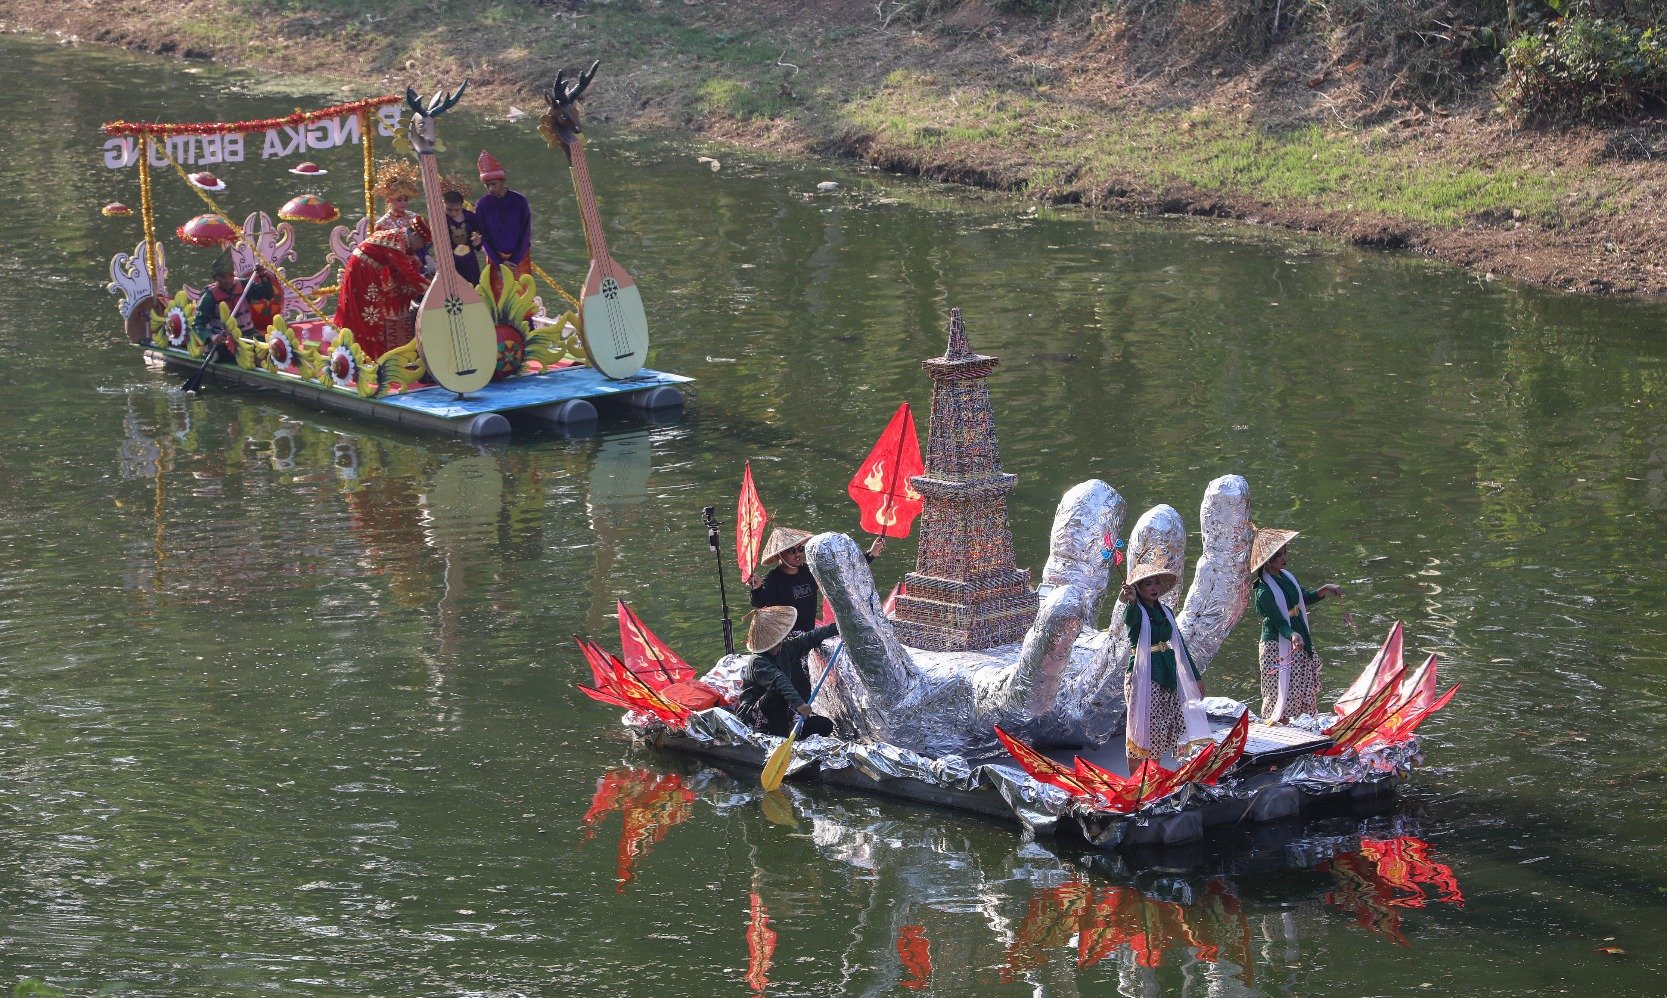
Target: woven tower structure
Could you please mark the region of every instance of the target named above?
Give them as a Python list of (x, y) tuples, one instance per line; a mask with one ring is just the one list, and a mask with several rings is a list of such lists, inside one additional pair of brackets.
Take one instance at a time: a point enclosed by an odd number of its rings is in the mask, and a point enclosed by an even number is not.
[(925, 498), (916, 569), (905, 577), (905, 594), (897, 598), (894, 627), (899, 640), (910, 647), (934, 651), (957, 651), (992, 647), (1020, 640), (1036, 617), (1039, 597), (1029, 586), (1029, 573), (1016, 567), (1006, 499), (1017, 477), (1002, 472), (987, 379), (999, 359), (974, 353), (968, 345), (960, 309), (951, 309), (948, 345), (944, 356), (922, 362), (934, 383), (924, 473), (909, 482)]

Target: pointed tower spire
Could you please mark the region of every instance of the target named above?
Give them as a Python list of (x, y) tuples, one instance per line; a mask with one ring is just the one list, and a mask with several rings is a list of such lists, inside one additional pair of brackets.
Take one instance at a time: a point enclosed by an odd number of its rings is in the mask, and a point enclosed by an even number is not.
[(1029, 585), (1029, 573), (1016, 567), (1006, 500), (1017, 478), (1002, 472), (987, 379), (999, 359), (971, 351), (959, 307), (950, 311), (949, 337), (945, 355), (922, 362), (934, 384), (924, 473), (909, 482), (925, 498), (916, 570), (905, 577), (904, 594), (897, 597), (894, 627), (904, 645), (931, 651), (956, 651), (991, 647), (1020, 640), (1035, 618), (1039, 599)]

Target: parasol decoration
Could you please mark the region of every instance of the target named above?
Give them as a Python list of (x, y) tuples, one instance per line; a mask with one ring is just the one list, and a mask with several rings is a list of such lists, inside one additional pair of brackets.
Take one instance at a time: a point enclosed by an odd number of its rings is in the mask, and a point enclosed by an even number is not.
[(326, 175), (329, 172), (312, 161), (305, 161), (292, 168), (288, 172), (294, 175), (309, 177), (313, 177)]
[(188, 179), (195, 186), (203, 190), (216, 193), (226, 190), (225, 182), (212, 173), (205, 171), (188, 174)]
[(212, 213), (206, 213), (195, 217), (178, 227), (176, 234), (181, 241), (191, 245), (206, 247), (225, 246), (237, 241), (237, 232), (225, 218)]
[(128, 206), (120, 202), (112, 202), (101, 208), (101, 214), (105, 217), (127, 217), (133, 215), (133, 210)]
[(291, 199), (278, 211), (278, 217), (282, 220), (292, 222), (304, 222), (316, 224), (326, 224), (334, 221), (340, 217), (340, 212), (336, 207), (316, 194), (302, 194)]

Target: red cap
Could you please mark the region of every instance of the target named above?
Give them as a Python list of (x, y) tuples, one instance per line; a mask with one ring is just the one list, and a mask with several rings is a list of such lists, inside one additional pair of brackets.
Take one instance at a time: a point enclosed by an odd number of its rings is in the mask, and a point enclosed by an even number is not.
[(506, 174), (501, 164), (488, 152), (483, 149), (477, 161), (477, 166), (480, 181), (484, 183), (489, 181), (506, 179)]

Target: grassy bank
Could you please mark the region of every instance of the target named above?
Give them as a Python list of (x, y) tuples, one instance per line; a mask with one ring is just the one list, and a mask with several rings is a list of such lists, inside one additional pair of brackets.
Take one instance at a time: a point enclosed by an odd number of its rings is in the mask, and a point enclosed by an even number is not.
[[(733, 142), (807, 152), (855, 155), (893, 169), (1111, 209), (1196, 213), (1255, 220), (1434, 255), (1485, 273), (1592, 292), (1667, 293), (1667, 241), (1654, 230), (1667, 201), (1657, 157), (1667, 155), (1667, 130), (1659, 122), (1530, 128), (1499, 109), (1506, 54), (1477, 50), (1480, 28), (1453, 31), (1443, 62), (1408, 46), (1426, 17), (1465, 6), (1457, 0), (1353, 0), (1349, 3), (1281, 2), (1283, 26), (1252, 0), (1155, 0), (1144, 4), (1042, 0), (916, 0), (912, 3), (739, 0), (432, 1), (421, 5), (372, 0), (161, 0), (152, 3), (14, 0), (7, 26), (150, 51), (333, 76), (377, 91), (412, 83), (422, 89), (470, 75), (489, 114), (515, 103), (531, 110), (555, 69), (603, 59), (604, 71), (588, 103), (593, 121), (634, 127), (682, 129)], [(1385, 20), (1393, 7), (1406, 23)]]

